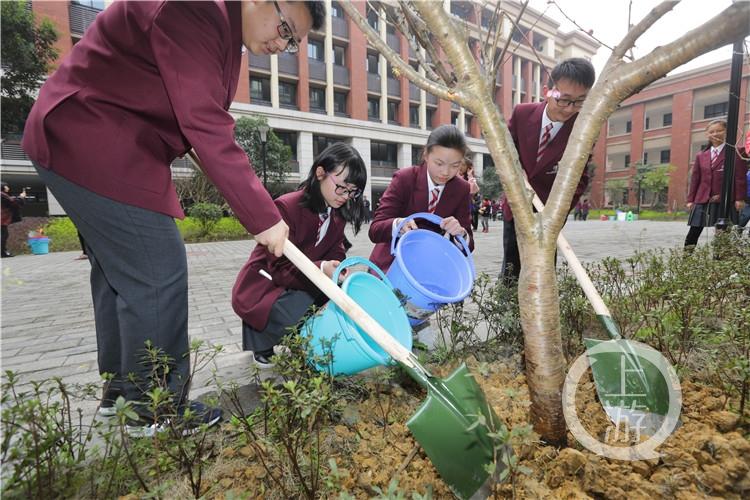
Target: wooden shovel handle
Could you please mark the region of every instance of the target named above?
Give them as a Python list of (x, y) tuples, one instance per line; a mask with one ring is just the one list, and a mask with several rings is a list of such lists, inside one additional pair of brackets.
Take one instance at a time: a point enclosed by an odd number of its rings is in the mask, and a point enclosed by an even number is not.
[[(581, 263), (573, 251), (569, 243), (560, 231), (557, 240), (557, 246), (559, 250), (563, 255), (592, 306), (597, 315), (602, 316), (611, 317), (611, 313), (596, 289)], [(544, 204), (538, 197), (526, 179), (524, 179), (527, 188), (534, 192), (533, 203), (534, 207), (540, 212), (544, 209)]]
[(396, 361), (411, 367), (415, 369), (411, 353), (393, 338), (390, 334), (353, 300), (290, 241), (286, 239), (283, 250), (284, 254), (297, 268), (340, 308), (382, 348)]

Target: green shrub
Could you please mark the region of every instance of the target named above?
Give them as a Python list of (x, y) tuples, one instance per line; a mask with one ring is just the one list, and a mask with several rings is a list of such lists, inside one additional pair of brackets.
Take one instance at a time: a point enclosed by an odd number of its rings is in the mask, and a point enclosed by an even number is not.
[(222, 217), (222, 208), (218, 205), (211, 203), (198, 203), (189, 208), (188, 213), (191, 217), (197, 220), (199, 228), (199, 237), (207, 236)]
[(57, 251), (65, 251), (80, 250), (80, 244), (76, 227), (68, 217), (59, 217), (51, 220), (44, 228), (45, 233), (50, 239), (50, 250)]

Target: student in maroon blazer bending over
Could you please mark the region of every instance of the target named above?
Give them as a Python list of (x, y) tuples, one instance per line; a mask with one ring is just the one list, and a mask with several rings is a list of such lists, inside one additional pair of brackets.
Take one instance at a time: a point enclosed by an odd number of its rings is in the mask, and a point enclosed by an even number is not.
[(420, 165), (398, 170), (382, 196), (369, 230), (369, 237), (376, 245), (369, 258), (386, 273), (393, 260), (390, 249), (393, 228), (397, 226), (403, 218), (418, 212), (431, 212), (443, 218), (440, 227), (422, 219), (412, 220), (405, 224), (402, 233), (418, 228), (429, 229), (437, 232), (444, 231), (453, 236), (458, 235), (464, 236), (473, 250), (473, 234), (471, 228), (470, 193), (470, 184), (458, 174), (468, 149), (464, 134), (452, 125), (442, 125), (434, 130), (430, 135), (423, 151), (422, 160)]
[[(595, 80), (595, 70), (590, 62), (581, 58), (573, 58), (562, 61), (552, 69), (548, 85), (543, 87), (543, 93), (546, 97), (544, 102), (517, 104), (507, 124), (519, 155), (520, 162), (529, 182), (541, 200), (546, 203), (556, 177), (558, 164), (563, 154), (579, 111), (587, 95)], [(502, 203), (503, 225), (503, 251), (502, 278), (517, 280), (520, 273), (521, 264), (512, 212), (505, 196)], [(584, 170), (571, 204), (571, 209), (575, 206), (588, 185), (588, 176)]]
[[(357, 151), (345, 143), (334, 143), (323, 151), (315, 160), (308, 176), (297, 191), (280, 196), (275, 202), (284, 220), (290, 228), (289, 239), (330, 277), (345, 256), (344, 231), (347, 222), (352, 223), (356, 235), (365, 219), (365, 210), (361, 195), (367, 181), (366, 166)], [(260, 367), (272, 366), (273, 347), (278, 344), (287, 333), (287, 329), (299, 323), (312, 304), (321, 305), (328, 299), (286, 257), (278, 258), (262, 246), (256, 246), (248, 261), (239, 273), (232, 292), (232, 304), (235, 311), (243, 320), (243, 350), (254, 350), (254, 359)]]
[(713, 120), (707, 125), (706, 132), (709, 143), (707, 148), (697, 154), (692, 170), (689, 192), (687, 198), (687, 207), (690, 211), (688, 223), (690, 227), (684, 246), (689, 249), (694, 248), (704, 227), (710, 227), (714, 226), (718, 217), (724, 176), (724, 163), (728, 151), (735, 153), (734, 174), (735, 178), (733, 195), (734, 207), (730, 207), (730, 218), (736, 225), (738, 221), (737, 212), (743, 210), (746, 190), (746, 176), (747, 166), (745, 162), (732, 146), (726, 146), (726, 122), (722, 120)]
[[(39, 173), (86, 240), (92, 267), (91, 277), (100, 371), (114, 374), (114, 381), (105, 388), (102, 405), (112, 414), (112, 400), (121, 395), (136, 403), (145, 403), (151, 367), (141, 362), (147, 340), (172, 361), (166, 379), (179, 413), (190, 407), (203, 423), (216, 423), (221, 413), (187, 401), (190, 370), (188, 352), (188, 286), (185, 248), (173, 218), (184, 216), (171, 179), (170, 163), (194, 147), (205, 169), (245, 228), (276, 255), (281, 255), (288, 228), (234, 138), (234, 120), (228, 111), (238, 85), (244, 46), (257, 55), (296, 50), (310, 29), (322, 26), (326, 14), (322, 2), (256, 2), (247, 0), (203, 2), (115, 2), (99, 14), (70, 54), (44, 84), (26, 123), (22, 144)], [(133, 435), (150, 435), (161, 427), (144, 404), (135, 404), (141, 418), (126, 429)]]

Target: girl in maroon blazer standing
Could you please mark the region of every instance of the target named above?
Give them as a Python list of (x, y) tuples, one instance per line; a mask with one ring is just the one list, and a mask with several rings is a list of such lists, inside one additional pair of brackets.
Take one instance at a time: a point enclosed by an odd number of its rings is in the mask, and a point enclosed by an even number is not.
[[(709, 143), (709, 147), (697, 154), (692, 171), (690, 186), (687, 199), (687, 207), (690, 211), (688, 224), (690, 228), (685, 241), (685, 248), (691, 248), (696, 245), (704, 227), (710, 227), (714, 226), (718, 217), (723, 180), (725, 158), (728, 150), (733, 151), (731, 147), (726, 147), (726, 122), (722, 120), (713, 120), (708, 125), (706, 132)], [(746, 188), (746, 164), (740, 156), (736, 155), (735, 161), (734, 208), (739, 212), (744, 206), (744, 199)], [(733, 221), (737, 222), (737, 215), (734, 210), (730, 210)]]
[(424, 149), (420, 165), (398, 170), (381, 198), (369, 230), (369, 237), (376, 245), (369, 258), (386, 273), (393, 260), (390, 249), (393, 228), (397, 226), (403, 218), (418, 212), (431, 212), (443, 218), (439, 227), (424, 220), (411, 220), (403, 227), (402, 232), (420, 228), (446, 232), (453, 236), (458, 235), (464, 236), (473, 251), (473, 234), (471, 229), (470, 184), (458, 174), (468, 149), (464, 134), (452, 125), (444, 125), (435, 129), (430, 135)]
[[(344, 231), (347, 222), (351, 222), (356, 235), (364, 219), (364, 207), (361, 197), (367, 178), (365, 165), (357, 151), (345, 143), (335, 143), (326, 148), (315, 160), (308, 176), (298, 190), (279, 197), (275, 203), (289, 228), (289, 240), (299, 248), (330, 277), (345, 256)], [(232, 304), (235, 311), (243, 320), (243, 350), (253, 350), (256, 363), (262, 367), (272, 366), (273, 347), (281, 341), (289, 328), (299, 323), (312, 304), (321, 305), (328, 299), (287, 258), (274, 256), (266, 247), (257, 245), (240, 272), (232, 291)]]

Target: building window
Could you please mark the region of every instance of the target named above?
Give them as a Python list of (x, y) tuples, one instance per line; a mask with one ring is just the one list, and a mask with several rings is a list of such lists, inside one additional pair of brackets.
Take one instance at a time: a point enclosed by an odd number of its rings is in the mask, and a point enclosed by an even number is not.
[(671, 126), (672, 122), (672, 113), (665, 113), (663, 116), (663, 126)]
[(367, 54), (367, 71), (372, 74), (378, 74), (379, 62), (379, 58), (377, 54)]
[(72, 4), (73, 3), (85, 6), (95, 8), (93, 9), (103, 10), (105, 6), (104, 0), (73, 0)]
[(397, 164), (397, 148), (396, 144), (390, 143), (383, 143), (372, 141), (371, 144), (371, 161), (394, 166)]
[(274, 130), (274, 134), (280, 139), (282, 143), (290, 148), (292, 153), (292, 160), (297, 160), (297, 133), (289, 131), (280, 131)]
[(412, 165), (417, 165), (421, 164), (422, 158), (423, 146), (412, 145), (411, 150), (411, 161)]
[(297, 86), (296, 83), (291, 82), (287, 82), (279, 81), (279, 99), (280, 105), (292, 106), (296, 107)]
[(331, 137), (319, 135), (313, 135), (313, 154), (315, 158), (330, 145), (338, 142), (342, 142), (340, 138), (335, 137)]
[(345, 47), (334, 45), (333, 48), (333, 64), (340, 66), (345, 66)]
[(728, 102), (719, 103), (708, 105), (704, 107), (704, 119), (719, 117), (727, 115), (728, 111)]
[(624, 158), (624, 168), (629, 168), (631, 162), (631, 158), (629, 154), (626, 154)]
[(388, 121), (393, 122), (397, 121), (398, 111), (398, 103), (394, 101), (388, 101), (387, 117)]
[(645, 128), (646, 130), (650, 129), (650, 117), (646, 117), (645, 120)]
[(320, 111), (325, 111), (325, 90), (321, 88), (310, 87), (309, 91), (310, 99), (310, 106), (311, 110)]
[(642, 163), (645, 165), (648, 164), (648, 153), (646, 152), (644, 152), (643, 155)]
[(336, 2), (332, 2), (330, 12), (331, 10), (331, 16), (333, 17), (340, 18), (344, 19), (344, 14), (343, 10), (340, 5)]
[(419, 127), (419, 106), (410, 106), (409, 111), (409, 122), (412, 127)]
[(368, 98), (368, 118), (378, 120), (380, 119), (380, 102), (379, 98)]
[(368, 24), (376, 31), (379, 31), (379, 17), (377, 13), (372, 9), (368, 8), (367, 16), (367, 20)]
[(632, 123), (629, 119), (626, 123), (625, 128), (625, 133), (630, 133), (632, 130)]
[(342, 92), (334, 91), (334, 112), (338, 114), (346, 114), (346, 110), (347, 92)]
[(426, 113), (426, 126), (428, 129), (432, 129), (433, 127), (434, 116), (435, 112), (435, 108), (427, 108)]
[(464, 125), (465, 135), (469, 135), (471, 128), (471, 123), (472, 117), (468, 115), (465, 115), (464, 121)]
[(671, 151), (669, 150), (663, 150), (661, 151), (660, 152), (660, 163), (662, 164), (666, 164), (670, 163), (670, 157)]
[(257, 101), (261, 101), (270, 102), (271, 99), (270, 94), (270, 79), (254, 76), (250, 76), (250, 89), (251, 99)]
[(323, 46), (324, 48), (323, 42), (316, 40), (308, 39), (308, 58), (320, 61), (324, 61), (324, 57)]

